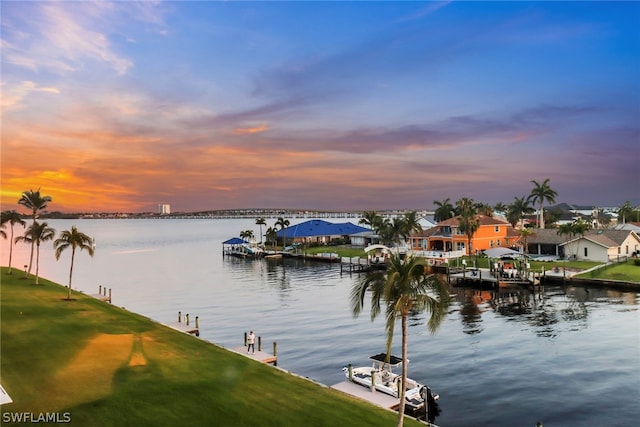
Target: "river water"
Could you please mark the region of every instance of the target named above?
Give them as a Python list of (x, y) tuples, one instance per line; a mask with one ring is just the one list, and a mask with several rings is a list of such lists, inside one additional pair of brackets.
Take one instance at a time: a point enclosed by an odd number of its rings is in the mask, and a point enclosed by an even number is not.
[[(409, 376), (430, 386), (440, 397), (441, 414), (435, 422), (442, 426), (533, 426), (539, 421), (547, 426), (636, 426), (640, 412), (640, 293), (604, 289), (566, 286), (547, 286), (534, 293), (516, 288), (495, 292), (453, 287), (454, 305), (435, 336), (429, 334), (424, 313), (410, 318), (409, 341)], [(341, 273), (340, 265), (294, 260), (243, 260), (222, 256), (222, 242), (251, 228), (258, 237), (260, 228), (251, 219), (127, 220), (49, 220), (48, 224), (60, 232), (73, 226), (96, 239), (96, 251), (93, 259), (84, 252), (77, 253), (72, 288), (88, 293), (97, 293), (99, 284), (111, 288), (114, 304), (164, 323), (175, 322), (178, 310), (200, 318), (201, 338), (229, 348), (243, 345), (243, 334), (251, 329), (262, 339), (264, 349), (271, 352), (272, 342), (277, 341), (279, 367), (330, 386), (345, 379), (341, 368), (348, 364), (369, 365), (368, 357), (385, 349), (384, 317), (371, 321), (368, 310), (353, 319), (349, 303), (349, 292), (358, 275)], [(56, 261), (50, 241), (41, 246), (40, 275), (65, 285), (68, 281), (70, 251)], [(28, 261), (29, 246), (21, 244), (14, 247), (13, 266), (21, 270)], [(2, 265), (8, 265), (9, 240), (2, 240)], [(394, 345), (394, 354), (401, 354), (399, 330)], [(275, 220), (269, 219), (266, 226), (273, 226)]]

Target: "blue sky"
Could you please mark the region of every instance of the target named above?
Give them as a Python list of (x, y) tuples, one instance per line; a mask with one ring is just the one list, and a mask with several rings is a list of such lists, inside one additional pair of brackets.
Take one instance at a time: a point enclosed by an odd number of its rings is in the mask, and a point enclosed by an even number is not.
[(154, 211), (156, 203), (170, 203), (175, 211), (255, 207), (358, 210), (432, 208), (434, 200), (468, 198), (494, 204), (530, 194), (532, 180), (549, 179), (561, 202), (609, 206), (640, 202), (640, 80), (640, 3), (634, 2), (2, 2), (2, 204), (11, 209), (23, 190), (39, 187), (54, 198), (52, 207), (62, 210)]

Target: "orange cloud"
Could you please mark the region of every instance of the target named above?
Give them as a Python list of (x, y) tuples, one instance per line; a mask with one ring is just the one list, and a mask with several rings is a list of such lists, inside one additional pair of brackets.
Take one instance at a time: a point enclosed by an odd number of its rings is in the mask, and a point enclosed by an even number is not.
[(251, 134), (262, 133), (268, 130), (270, 128), (265, 124), (262, 124), (251, 127), (238, 128), (234, 129), (232, 133), (235, 135), (244, 135)]

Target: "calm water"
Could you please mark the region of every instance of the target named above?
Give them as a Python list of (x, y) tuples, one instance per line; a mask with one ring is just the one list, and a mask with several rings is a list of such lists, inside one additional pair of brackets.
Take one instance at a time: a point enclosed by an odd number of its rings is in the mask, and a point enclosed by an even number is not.
[[(635, 426), (640, 414), (640, 297), (639, 293), (557, 286), (534, 293), (515, 289), (498, 293), (461, 288), (452, 289), (456, 302), (436, 335), (428, 334), (423, 314), (412, 318), (409, 334), (409, 375), (439, 392), (442, 413), (435, 422), (443, 426), (534, 426), (538, 420), (546, 426)], [(222, 257), (222, 242), (249, 228), (260, 234), (254, 220), (50, 220), (48, 224), (60, 232), (74, 225), (97, 240), (96, 255), (92, 258), (83, 252), (77, 255), (72, 287), (88, 293), (96, 293), (99, 284), (113, 289), (113, 303), (165, 323), (175, 321), (178, 311), (200, 317), (201, 338), (230, 348), (243, 344), (243, 332), (253, 329), (263, 340), (263, 346), (270, 351), (272, 342), (277, 340), (280, 367), (330, 386), (343, 380), (341, 368), (349, 363), (368, 365), (368, 356), (384, 350), (384, 318), (371, 322), (367, 311), (354, 320), (349, 308), (349, 292), (356, 275), (341, 274), (339, 265), (322, 263), (250, 261)], [(40, 275), (64, 284), (68, 283), (69, 252), (56, 261), (49, 241), (41, 248)], [(28, 245), (15, 246), (13, 264), (21, 269), (28, 260)], [(2, 241), (2, 265), (8, 265), (8, 241)], [(400, 354), (399, 334), (393, 352)]]

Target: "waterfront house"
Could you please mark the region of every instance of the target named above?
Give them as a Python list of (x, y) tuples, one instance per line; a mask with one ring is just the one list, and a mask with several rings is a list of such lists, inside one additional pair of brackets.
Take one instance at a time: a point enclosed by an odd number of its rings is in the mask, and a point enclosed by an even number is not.
[(350, 241), (350, 237), (364, 232), (373, 233), (370, 229), (353, 224), (349, 222), (343, 223), (332, 223), (322, 220), (315, 219), (303, 222), (299, 224), (291, 226), (277, 232), (277, 238), (286, 238), (287, 243), (298, 243), (307, 244), (312, 243), (323, 244), (327, 244), (338, 241), (347, 243)]
[(640, 252), (640, 237), (633, 230), (591, 230), (583, 235), (577, 236), (563, 243), (564, 251), (565, 256), (579, 260), (603, 262), (615, 261), (623, 257), (629, 257)]
[(438, 222), (434, 227), (411, 235), (410, 240), (411, 248), (415, 255), (442, 260), (461, 256), (467, 254), (475, 254), (487, 249), (498, 247), (517, 247), (520, 239), (518, 231), (502, 218), (482, 215), (477, 215), (480, 225), (470, 241), (471, 247), (467, 251), (468, 238), (460, 229), (459, 216)]

